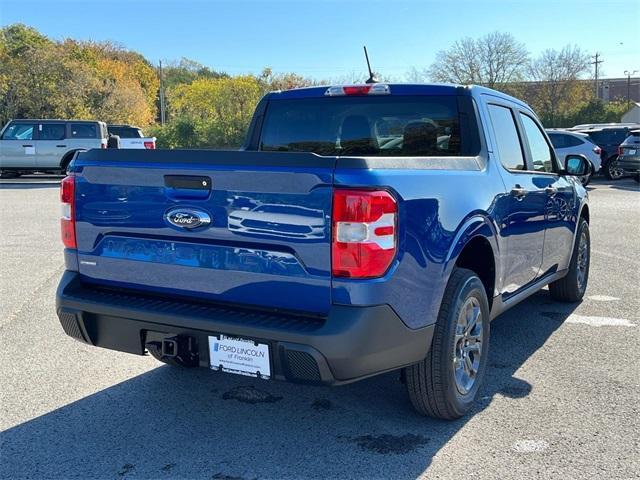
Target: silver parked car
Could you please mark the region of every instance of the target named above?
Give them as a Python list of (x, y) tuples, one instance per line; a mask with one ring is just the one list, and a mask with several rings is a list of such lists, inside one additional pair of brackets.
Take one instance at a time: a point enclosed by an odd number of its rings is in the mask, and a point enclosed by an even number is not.
[[(592, 166), (594, 174), (599, 172), (601, 168), (601, 148), (594, 143), (587, 134), (559, 129), (547, 129), (546, 131), (553, 145), (558, 158), (564, 166), (566, 156), (572, 154), (577, 154), (585, 156)], [(586, 177), (581, 180), (584, 186), (590, 181), (590, 177)]]
[(20, 119), (8, 122), (0, 133), (0, 177), (14, 177), (22, 174), (35, 172), (56, 173), (64, 173), (75, 152), (95, 148), (107, 148), (108, 140), (108, 133), (106, 123), (97, 121)]

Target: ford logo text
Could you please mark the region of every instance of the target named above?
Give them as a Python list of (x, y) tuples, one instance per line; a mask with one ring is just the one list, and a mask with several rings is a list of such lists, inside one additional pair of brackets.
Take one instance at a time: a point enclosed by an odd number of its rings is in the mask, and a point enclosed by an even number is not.
[(189, 229), (194, 229), (199, 227), (208, 226), (211, 222), (211, 217), (205, 211), (189, 208), (175, 208), (166, 212), (165, 219), (172, 225), (180, 228)]

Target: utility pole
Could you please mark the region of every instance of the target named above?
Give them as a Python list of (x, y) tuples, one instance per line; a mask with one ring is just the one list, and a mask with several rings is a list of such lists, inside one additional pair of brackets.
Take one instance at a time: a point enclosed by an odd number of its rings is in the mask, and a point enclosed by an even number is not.
[(160, 84), (159, 88), (160, 110), (160, 115), (161, 125), (164, 126), (165, 124), (165, 97), (164, 92), (163, 77), (162, 62), (160, 59), (159, 64), (159, 74)]
[(631, 76), (637, 73), (638, 72), (637, 70), (631, 71), (629, 71), (625, 70), (624, 73), (627, 77), (627, 111), (629, 111), (631, 102), (630, 99)]
[(599, 89), (598, 82), (599, 74), (598, 76), (599, 70), (599, 64), (603, 63), (603, 60), (599, 60), (600, 56), (601, 55), (597, 52), (596, 52), (594, 57), (591, 57), (595, 59), (591, 64), (595, 65), (595, 93), (596, 99), (599, 99)]

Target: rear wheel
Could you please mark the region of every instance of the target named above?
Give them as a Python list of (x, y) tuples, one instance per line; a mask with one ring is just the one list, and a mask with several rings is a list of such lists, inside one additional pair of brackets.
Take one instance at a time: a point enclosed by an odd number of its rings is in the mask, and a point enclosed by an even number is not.
[(604, 167), (604, 173), (606, 178), (610, 180), (618, 180), (624, 176), (624, 171), (618, 167), (617, 161), (617, 157), (611, 157), (607, 162)]
[(478, 393), (486, 368), (489, 343), (489, 306), (484, 286), (476, 274), (469, 270), (456, 268), (447, 285), (436, 323), (432, 344), (426, 359), (405, 369), (406, 385), (411, 402), (416, 410), (422, 414), (443, 419), (454, 419), (463, 416), (471, 407)]
[(556, 300), (566, 302), (576, 302), (581, 300), (585, 293), (588, 281), (590, 262), (590, 239), (589, 226), (585, 219), (581, 218), (579, 222), (575, 245), (567, 275), (549, 285), (550, 295)]

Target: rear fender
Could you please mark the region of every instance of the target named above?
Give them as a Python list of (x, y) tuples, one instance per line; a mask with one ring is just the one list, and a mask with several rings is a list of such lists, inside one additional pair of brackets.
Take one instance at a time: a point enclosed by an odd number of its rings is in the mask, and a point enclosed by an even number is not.
[[(500, 256), (500, 246), (498, 240), (497, 228), (488, 217), (478, 214), (469, 218), (459, 227), (443, 264), (443, 278), (449, 280), (458, 259), (465, 246), (472, 240), (477, 237), (482, 237), (488, 241), (493, 253), (493, 257), (496, 273), (493, 296), (495, 296), (498, 290), (500, 281), (502, 277), (501, 264), (498, 260)], [(444, 288), (442, 293), (444, 294)]]

